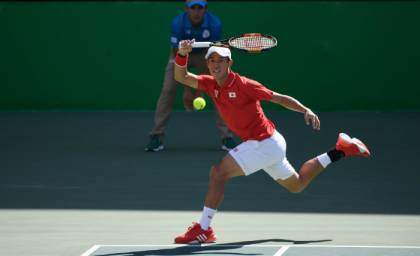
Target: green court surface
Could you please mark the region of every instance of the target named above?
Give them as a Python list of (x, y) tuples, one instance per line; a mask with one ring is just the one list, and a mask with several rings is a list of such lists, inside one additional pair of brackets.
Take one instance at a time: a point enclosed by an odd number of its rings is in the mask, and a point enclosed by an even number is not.
[(373, 157), (346, 159), (330, 166), (303, 193), (291, 194), (271, 180), (264, 172), (234, 179), (227, 184), (225, 198), (212, 224), (218, 237), (218, 242), (209, 246), (179, 247), (172, 244), (175, 236), (184, 232), (191, 223), (199, 218), (206, 190), (210, 166), (220, 160), (226, 152), (219, 150), (220, 143), (213, 112), (174, 112), (167, 130), (165, 151), (157, 153), (144, 152), (153, 118), (153, 112), (0, 112), (0, 255), (62, 256), (125, 255), (280, 255), (291, 256), (322, 255), (403, 256), (420, 254), (420, 170), (418, 164), (418, 143), (420, 139), (420, 112), (320, 112), (321, 131), (317, 132), (306, 126), (300, 114), (291, 112), (266, 112), (288, 142), (288, 158), (297, 169), (305, 160), (331, 149), (340, 131), (364, 140), (371, 150)]

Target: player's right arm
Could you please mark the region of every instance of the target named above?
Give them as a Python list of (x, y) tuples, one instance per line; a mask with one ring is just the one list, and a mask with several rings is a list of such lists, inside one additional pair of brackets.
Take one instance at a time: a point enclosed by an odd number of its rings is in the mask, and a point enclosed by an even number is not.
[(179, 58), (182, 62), (183, 58), (188, 58), (188, 54), (192, 51), (192, 45), (194, 41), (195, 40), (184, 40), (179, 43), (178, 54), (177, 52), (178, 56), (175, 59), (174, 76), (175, 80), (185, 85), (189, 86), (193, 88), (197, 88), (198, 86), (198, 76), (194, 74), (187, 71), (187, 63), (183, 65), (179, 63), (178, 58)]

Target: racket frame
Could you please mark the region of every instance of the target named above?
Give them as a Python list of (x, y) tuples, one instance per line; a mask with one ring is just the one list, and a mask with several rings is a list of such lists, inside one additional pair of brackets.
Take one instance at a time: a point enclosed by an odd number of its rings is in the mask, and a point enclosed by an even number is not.
[[(273, 36), (265, 34), (257, 33), (247, 33), (240, 36), (232, 37), (226, 40), (211, 42), (194, 42), (192, 45), (193, 48), (207, 48), (213, 46), (226, 46), (250, 53), (260, 53), (260, 52), (269, 50), (277, 46), (277, 39)], [(272, 46), (265, 48), (248, 49), (240, 48), (232, 44), (233, 40), (236, 40), (243, 37), (263, 37), (273, 41), (274, 42)]]

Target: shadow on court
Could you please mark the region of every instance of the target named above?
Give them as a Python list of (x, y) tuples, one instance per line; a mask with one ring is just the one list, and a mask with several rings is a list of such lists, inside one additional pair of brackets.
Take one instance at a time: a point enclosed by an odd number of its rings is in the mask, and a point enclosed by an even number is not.
[(224, 255), (265, 255), (261, 253), (232, 252), (227, 251), (227, 249), (232, 250), (236, 249), (240, 249), (248, 245), (252, 245), (270, 242), (283, 243), (302, 244), (306, 244), (326, 242), (333, 241), (331, 240), (323, 240), (303, 241), (299, 241), (283, 239), (265, 239), (263, 240), (244, 241), (232, 243), (224, 243), (218, 244), (214, 246), (210, 245), (203, 246), (199, 245), (185, 246), (173, 248), (136, 251), (128, 251), (120, 253), (97, 254), (97, 256), (129, 256), (127, 255), (134, 256), (161, 255), (186, 255), (205, 254), (209, 254), (213, 255), (217, 254)]
[[(222, 158), (225, 153), (219, 150), (220, 142), (213, 112), (186, 113), (174, 112), (167, 131), (165, 152), (147, 153), (142, 150), (148, 139), (148, 133), (152, 125), (153, 113), (145, 112), (0, 112), (0, 208), (33, 209), (110, 209), (155, 210), (201, 210), (205, 196), (210, 166)], [(355, 158), (333, 164), (312, 183), (302, 194), (290, 194), (275, 183), (262, 171), (247, 177), (235, 178), (227, 184), (225, 200), (220, 209), (226, 211), (359, 213), (420, 214), (420, 172), (418, 162), (418, 148), (420, 124), (420, 114), (415, 112), (401, 112), (379, 113), (374, 112), (320, 113), (321, 131), (317, 132), (306, 126), (301, 115), (293, 112), (268, 112), (268, 116), (276, 123), (278, 129), (285, 137), (288, 144), (288, 158), (297, 169), (306, 160), (326, 151), (334, 146), (338, 133), (342, 131), (361, 139), (370, 147), (373, 156), (369, 159)]]

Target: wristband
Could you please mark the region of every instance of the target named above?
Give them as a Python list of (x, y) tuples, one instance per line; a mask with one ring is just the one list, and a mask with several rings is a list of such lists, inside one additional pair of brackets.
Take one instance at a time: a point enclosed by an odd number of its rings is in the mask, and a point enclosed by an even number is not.
[(175, 58), (175, 62), (178, 66), (185, 67), (187, 63), (188, 59), (188, 55), (184, 56), (181, 55), (177, 53)]

